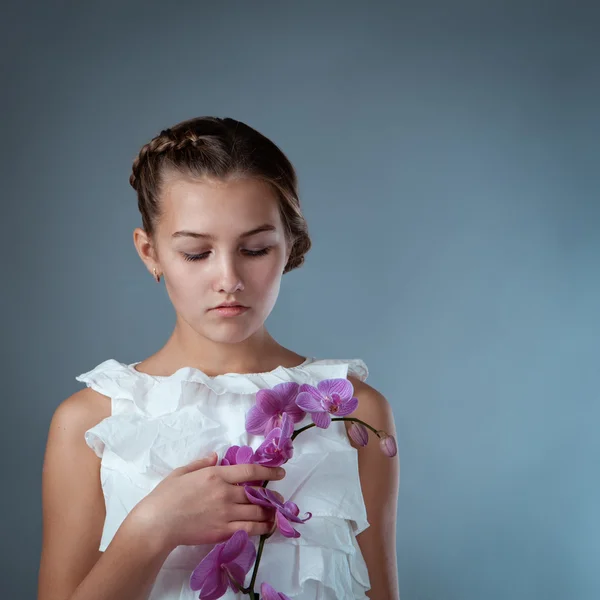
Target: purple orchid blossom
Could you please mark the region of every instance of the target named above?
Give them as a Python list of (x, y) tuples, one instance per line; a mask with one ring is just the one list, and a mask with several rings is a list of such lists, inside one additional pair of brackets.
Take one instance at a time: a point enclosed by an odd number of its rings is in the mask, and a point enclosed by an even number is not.
[(284, 413), (281, 427), (276, 427), (268, 433), (263, 443), (255, 450), (254, 459), (254, 463), (272, 467), (277, 467), (282, 465), (293, 456), (293, 444), (291, 439), (294, 429), (294, 425), (292, 419), (288, 413)]
[[(244, 464), (254, 464), (254, 450), (249, 446), (241, 446), (235, 445), (228, 448), (220, 463), (221, 465), (226, 466)], [(263, 481), (249, 481), (233, 485), (247, 485), (258, 486), (262, 485)]]
[(316, 426), (324, 429), (330, 426), (332, 417), (344, 417), (355, 411), (358, 405), (358, 399), (353, 396), (353, 385), (346, 379), (340, 378), (336, 379), (326, 379), (318, 382), (317, 388), (308, 384), (302, 384), (296, 400), (297, 405), (303, 410), (311, 414), (312, 420)]
[(271, 490), (262, 487), (256, 488), (246, 487), (245, 491), (248, 498), (252, 503), (268, 508), (272, 508), (276, 509), (276, 521), (277, 527), (284, 537), (291, 538), (296, 538), (300, 537), (300, 533), (294, 529), (291, 523), (304, 523), (312, 517), (312, 513), (306, 511), (304, 520), (298, 516), (299, 512), (299, 508), (294, 502), (288, 501), (283, 503), (279, 499)]
[(295, 382), (285, 382), (276, 385), (270, 389), (261, 389), (257, 391), (255, 404), (246, 415), (246, 430), (250, 433), (257, 435), (266, 435), (276, 427), (281, 427), (284, 412), (288, 414), (294, 423), (299, 423), (305, 416), (305, 412), (295, 403), (299, 388), (299, 384)]
[(291, 598), (284, 594), (275, 590), (269, 583), (263, 582), (260, 589), (261, 600), (291, 600)]
[(200, 590), (199, 600), (216, 600), (224, 595), (229, 587), (237, 592), (244, 583), (245, 577), (256, 560), (256, 550), (246, 531), (238, 529), (227, 542), (216, 545), (204, 558), (194, 570), (190, 578), (190, 588), (195, 591)]

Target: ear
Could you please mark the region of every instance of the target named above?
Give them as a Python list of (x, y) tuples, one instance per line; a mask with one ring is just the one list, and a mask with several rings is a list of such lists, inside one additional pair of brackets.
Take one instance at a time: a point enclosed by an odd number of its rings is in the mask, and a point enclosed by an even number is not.
[(156, 250), (150, 237), (142, 228), (136, 228), (133, 233), (133, 239), (136, 250), (138, 254), (150, 273), (153, 274), (153, 270), (155, 267), (160, 274), (161, 271), (160, 264)]

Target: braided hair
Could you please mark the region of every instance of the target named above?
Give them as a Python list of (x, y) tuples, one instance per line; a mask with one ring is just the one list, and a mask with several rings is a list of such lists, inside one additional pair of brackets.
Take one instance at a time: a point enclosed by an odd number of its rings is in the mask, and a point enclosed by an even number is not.
[(292, 249), (284, 274), (302, 265), (306, 254), (311, 247), (307, 224), (300, 207), (297, 178), (294, 168), (283, 152), (270, 140), (248, 125), (230, 118), (200, 117), (184, 121), (162, 131), (142, 147), (133, 162), (129, 183), (137, 193), (138, 208), (141, 214), (143, 227), (147, 234), (152, 237), (161, 214), (159, 197), (166, 173), (175, 173), (200, 179), (206, 177), (224, 180), (236, 176), (250, 177), (264, 181), (272, 187), (279, 201), (279, 209), (288, 242)]

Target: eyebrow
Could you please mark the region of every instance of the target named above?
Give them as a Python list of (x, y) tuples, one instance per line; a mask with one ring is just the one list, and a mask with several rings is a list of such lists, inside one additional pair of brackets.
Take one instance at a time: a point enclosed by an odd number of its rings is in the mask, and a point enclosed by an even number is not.
[[(206, 239), (213, 240), (216, 238), (213, 235), (204, 233), (183, 230), (175, 232), (172, 236), (173, 238), (184, 237), (190, 237), (200, 239)], [(264, 224), (256, 228), (241, 234), (239, 237), (242, 238), (246, 238), (259, 233), (267, 231), (275, 231), (277, 230), (275, 226), (271, 224)]]

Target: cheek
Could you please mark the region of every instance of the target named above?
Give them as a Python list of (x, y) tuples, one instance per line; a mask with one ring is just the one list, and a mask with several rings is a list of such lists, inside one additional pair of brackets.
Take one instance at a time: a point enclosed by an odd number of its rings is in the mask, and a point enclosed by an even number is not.
[(274, 256), (272, 260), (266, 260), (260, 265), (254, 265), (251, 271), (251, 275), (245, 278), (246, 287), (246, 291), (256, 297), (262, 297), (269, 305), (277, 297), (281, 283), (284, 266), (284, 256)]
[(250, 270), (252, 274), (250, 279), (255, 283), (258, 281), (263, 285), (269, 285), (275, 283), (280, 277), (283, 270), (283, 266), (278, 258), (274, 257), (272, 261), (264, 261), (263, 264), (254, 264)]
[(209, 272), (197, 263), (178, 260), (171, 264), (165, 280), (168, 291), (173, 303), (182, 306), (182, 307), (192, 302), (196, 305), (210, 286)]

